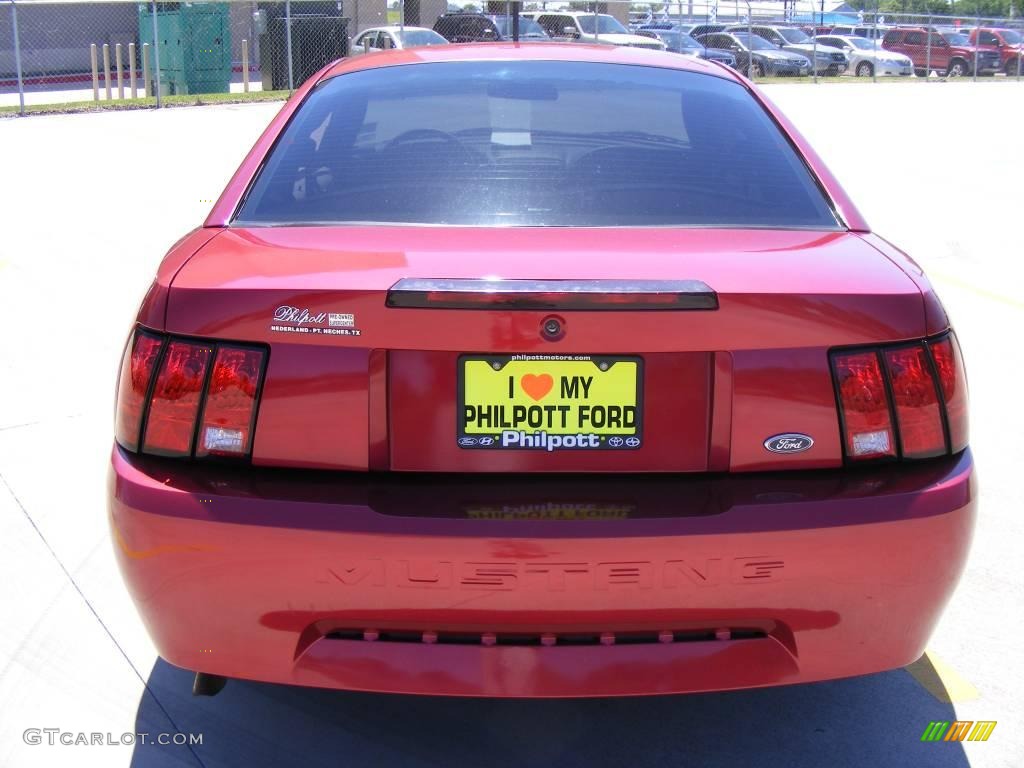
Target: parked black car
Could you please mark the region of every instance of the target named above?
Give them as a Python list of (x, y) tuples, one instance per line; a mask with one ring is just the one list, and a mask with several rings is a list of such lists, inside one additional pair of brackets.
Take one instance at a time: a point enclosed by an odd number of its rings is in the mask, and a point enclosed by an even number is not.
[[(513, 40), (511, 16), (501, 15), (489, 15), (473, 12), (450, 12), (439, 16), (432, 29), (452, 43), (481, 42)], [(534, 19), (520, 16), (519, 39), (525, 42), (536, 42), (551, 41), (550, 37)]]
[(801, 76), (808, 75), (811, 70), (810, 60), (802, 55), (781, 50), (757, 35), (751, 35), (741, 32), (717, 33), (698, 36), (697, 40), (708, 47), (728, 50), (735, 55), (737, 61), (736, 66), (739, 71), (747, 73), (749, 61), (751, 74), (754, 78), (769, 75), (788, 75)]
[[(519, 40), (526, 42), (552, 42), (551, 38), (535, 19), (520, 15), (519, 24)], [(489, 17), (493, 22), (498, 30), (499, 40), (512, 40), (513, 36), (512, 27), (512, 18), (508, 15), (490, 15)]]
[(645, 25), (636, 30), (636, 34), (653, 37), (659, 39), (666, 44), (667, 51), (696, 56), (708, 60), (720, 62), (734, 68), (736, 67), (736, 57), (728, 50), (706, 47), (691, 36), (680, 31)]
[(433, 26), (433, 30), (452, 43), (458, 43), (492, 41), (500, 39), (497, 27), (489, 17), (481, 13), (467, 12), (452, 12), (440, 15)]

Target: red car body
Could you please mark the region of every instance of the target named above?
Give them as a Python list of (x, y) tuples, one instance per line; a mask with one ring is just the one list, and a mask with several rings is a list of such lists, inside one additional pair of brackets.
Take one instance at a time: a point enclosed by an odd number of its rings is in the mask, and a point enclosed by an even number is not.
[(979, 75), (990, 75), (999, 70), (999, 57), (991, 50), (973, 45), (962, 45), (950, 42), (944, 35), (924, 27), (899, 27), (888, 30), (883, 38), (882, 47), (886, 50), (902, 54), (912, 59), (916, 73), (926, 76), (929, 70), (936, 70), (951, 76), (964, 76), (972, 74), (976, 61)]
[[(220, 676), (346, 689), (472, 696), (604, 696), (720, 690), (820, 680), (896, 668), (918, 658), (963, 569), (975, 520), (976, 487), (966, 432), (963, 370), (948, 385), (941, 372), (958, 354), (945, 313), (920, 269), (897, 249), (873, 233), (816, 154), (754, 86), (724, 67), (666, 54), (610, 46), (489, 44), (397, 51), (343, 61), (316, 75), (291, 98), (250, 152), (203, 225), (171, 248), (140, 310), (121, 376), (118, 435), (111, 457), (109, 505), (115, 551), (129, 589), (161, 656), (180, 667)], [(764, 109), (813, 174), (841, 225), (833, 229), (333, 226), (244, 227), (235, 214), (274, 144), (316, 84), (357, 71), (455, 61), (598, 62), (679, 70), (730, 80)], [(643, 443), (625, 451), (468, 450), (457, 442), (461, 355), (596, 355), (625, 352), (642, 359)], [(515, 281), (599, 280), (610, 286), (695, 278), (714, 289), (714, 311), (641, 311), (573, 306), (557, 309), (558, 334), (546, 333), (552, 311), (491, 305), (461, 310), (392, 304), (393, 289), (407, 279), (489, 280)], [(214, 394), (234, 346), (253, 352), (249, 447), (241, 462), (207, 460), (195, 440), (180, 458), (157, 455), (122, 435), (145, 436), (165, 412), (163, 372), (175, 338), (215, 358), (204, 405), (191, 406), (202, 422), (226, 402)], [(941, 445), (912, 461), (910, 417), (925, 412), (904, 398), (896, 367), (887, 369), (902, 437), (888, 460), (860, 462), (848, 456), (853, 415), (834, 373), (848, 354), (891, 360), (909, 348), (935, 362), (925, 408), (937, 420)], [(274, 333), (268, 322), (282, 306), (343, 312), (356, 318), (360, 334)], [(154, 360), (139, 379), (140, 338), (151, 340)], [(132, 412), (133, 387), (155, 404)]]
[(1000, 66), (1008, 76), (1017, 76), (1024, 73), (1024, 62), (1022, 58), (1024, 54), (1024, 45), (1012, 41), (1021, 39), (1016, 31), (997, 28), (977, 28), (971, 30), (968, 36), (970, 43), (981, 50), (998, 52), (1000, 59)]

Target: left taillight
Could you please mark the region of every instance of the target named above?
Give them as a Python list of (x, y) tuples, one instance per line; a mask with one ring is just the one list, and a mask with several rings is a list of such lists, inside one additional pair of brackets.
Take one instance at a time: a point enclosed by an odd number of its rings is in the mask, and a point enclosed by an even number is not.
[(128, 450), (136, 451), (139, 445), (140, 431), (149, 394), (150, 385), (165, 341), (162, 337), (140, 330), (135, 332), (126, 349), (122, 363), (117, 398), (115, 433), (118, 443)]
[(246, 455), (250, 453), (256, 406), (256, 401), (263, 364), (263, 352), (256, 349), (224, 345), (218, 348), (207, 392), (196, 452), (197, 456), (215, 455), (230, 456)]
[(127, 450), (153, 455), (180, 457), (201, 457), (212, 456), (246, 457), (250, 455), (259, 394), (266, 358), (265, 349), (232, 343), (163, 336), (138, 328), (126, 351), (119, 384), (115, 435), (118, 443)]

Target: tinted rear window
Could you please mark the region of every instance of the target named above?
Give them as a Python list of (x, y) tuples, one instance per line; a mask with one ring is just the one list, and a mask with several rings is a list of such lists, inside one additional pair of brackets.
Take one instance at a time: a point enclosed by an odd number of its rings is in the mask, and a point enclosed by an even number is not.
[(650, 67), (574, 62), (450, 62), (376, 68), (338, 76), (315, 88), (287, 126), (254, 183), (235, 221), (239, 225), (380, 223), (506, 226), (684, 226), (836, 228), (837, 221), (803, 163), (765, 112), (740, 85), (713, 76)]

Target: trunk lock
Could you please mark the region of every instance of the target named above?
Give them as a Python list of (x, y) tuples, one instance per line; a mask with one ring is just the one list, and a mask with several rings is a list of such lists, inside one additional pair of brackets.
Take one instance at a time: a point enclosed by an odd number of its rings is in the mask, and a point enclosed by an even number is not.
[(558, 316), (552, 315), (545, 318), (541, 324), (541, 337), (548, 341), (557, 341), (564, 337), (565, 331), (564, 320)]

